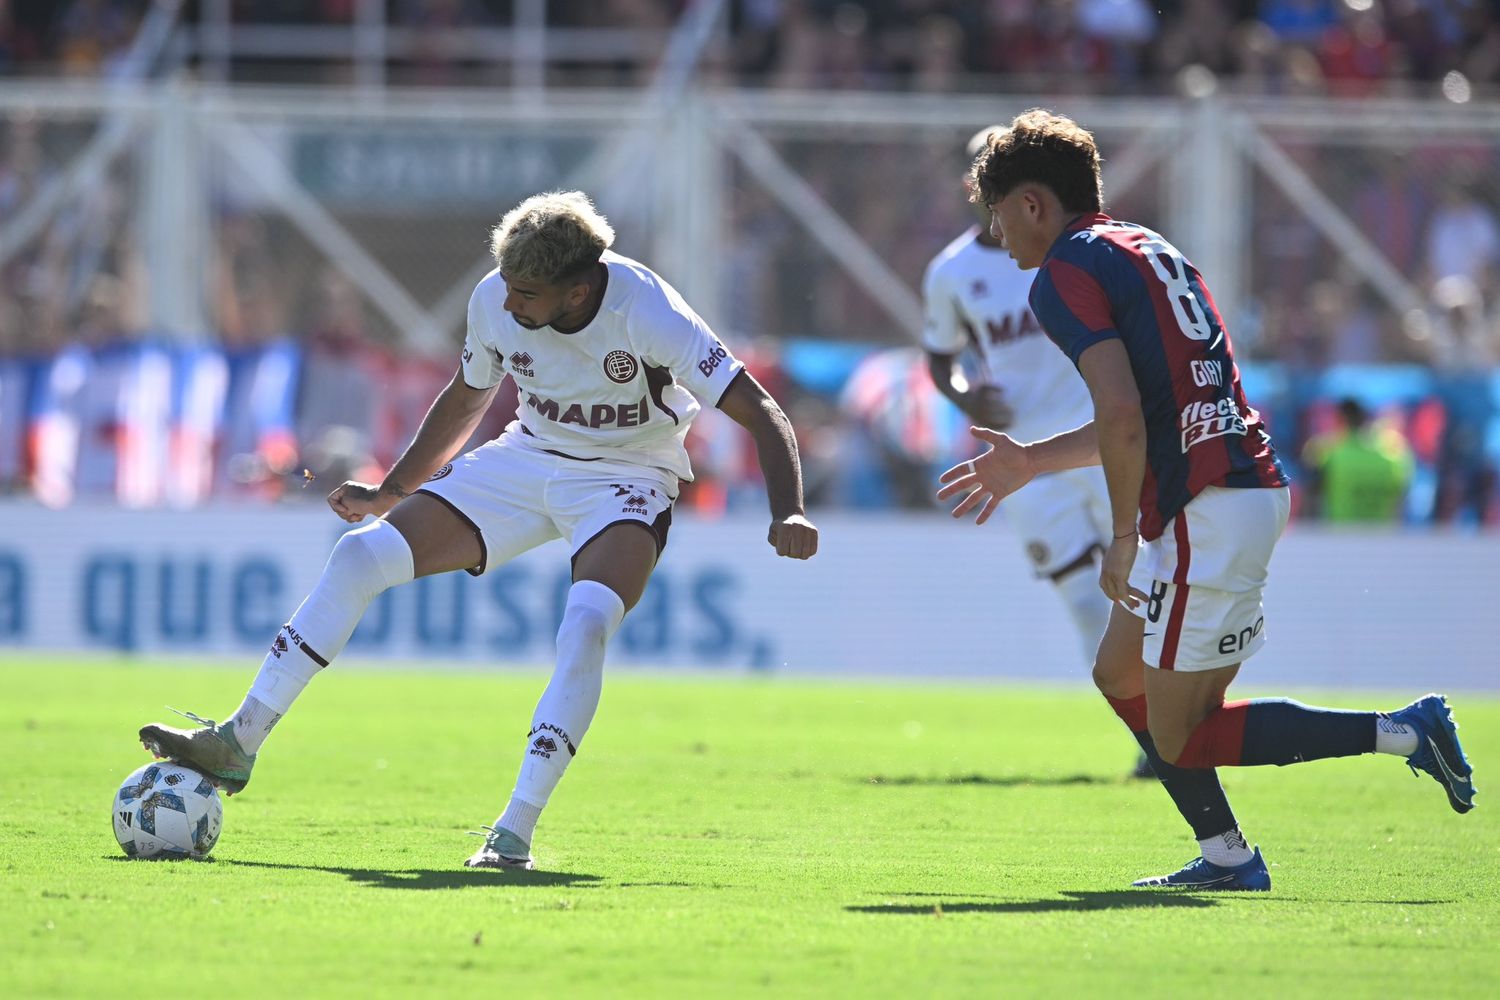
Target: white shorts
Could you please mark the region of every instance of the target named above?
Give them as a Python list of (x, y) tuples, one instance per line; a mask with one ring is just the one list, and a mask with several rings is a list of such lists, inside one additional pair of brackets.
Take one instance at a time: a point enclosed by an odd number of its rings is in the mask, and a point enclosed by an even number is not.
[(1129, 583), (1150, 597), (1133, 611), (1144, 620), (1143, 658), (1148, 665), (1168, 670), (1201, 671), (1240, 663), (1263, 646), (1266, 636), (1262, 599), (1271, 554), (1288, 521), (1291, 492), (1286, 488), (1236, 488), (1208, 487), (1167, 523), (1160, 539), (1142, 544)]
[(1106, 545), (1111, 535), (1111, 514), (1106, 482), (1101, 467), (1093, 466), (1040, 476), (1001, 502), (1000, 510), (1006, 522), (1022, 543), (1037, 577), (1048, 577), (1074, 562), (1096, 545)]
[(656, 535), (658, 555), (665, 544), (678, 487), (678, 477), (665, 470), (609, 460), (590, 461), (557, 455), (530, 444), (517, 433), (507, 433), (442, 467), (417, 491), (439, 499), (471, 526), (481, 543), (481, 563), (467, 571), (476, 576), (556, 537), (566, 540), (573, 556), (611, 525), (628, 522), (639, 523)]

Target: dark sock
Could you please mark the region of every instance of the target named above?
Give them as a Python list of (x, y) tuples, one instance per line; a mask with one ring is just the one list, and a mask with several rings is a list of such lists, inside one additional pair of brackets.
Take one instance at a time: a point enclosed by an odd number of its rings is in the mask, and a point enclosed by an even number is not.
[(1192, 768), (1230, 766), (1285, 765), (1313, 760), (1375, 752), (1376, 713), (1348, 711), (1308, 706), (1289, 699), (1261, 699), (1226, 703), (1204, 719), (1192, 733), (1177, 764)]
[(1105, 698), (1137, 740), (1161, 783), (1198, 840), (1202, 841), (1235, 829), (1237, 822), (1215, 772), (1211, 769), (1185, 768), (1168, 764), (1160, 758), (1147, 727), (1145, 696), (1129, 699)]

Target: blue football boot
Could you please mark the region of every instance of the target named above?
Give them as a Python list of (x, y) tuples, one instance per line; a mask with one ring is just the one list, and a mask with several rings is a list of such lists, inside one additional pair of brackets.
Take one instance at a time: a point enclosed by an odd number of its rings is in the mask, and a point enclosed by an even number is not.
[(1227, 891), (1270, 891), (1271, 881), (1267, 867), (1257, 845), (1251, 859), (1240, 865), (1232, 867), (1219, 866), (1199, 857), (1176, 872), (1166, 875), (1145, 878), (1134, 881), (1130, 887), (1167, 887), (1202, 890)]
[(1443, 787), (1453, 810), (1460, 813), (1471, 811), (1476, 791), (1472, 782), (1472, 769), (1464, 754), (1456, 733), (1457, 726), (1444, 696), (1433, 693), (1421, 698), (1404, 708), (1387, 714), (1391, 721), (1408, 725), (1416, 731), (1418, 743), (1417, 750), (1405, 759), (1415, 776), (1420, 771), (1428, 773)]

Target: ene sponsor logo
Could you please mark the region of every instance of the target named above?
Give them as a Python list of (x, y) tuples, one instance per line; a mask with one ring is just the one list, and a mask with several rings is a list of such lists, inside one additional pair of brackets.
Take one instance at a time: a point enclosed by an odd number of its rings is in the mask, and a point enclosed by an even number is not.
[(1183, 409), (1180, 419), (1182, 453), (1187, 453), (1191, 447), (1209, 439), (1232, 434), (1243, 435), (1247, 433), (1247, 428), (1234, 400), (1226, 397), (1214, 402), (1193, 402)]
[(1214, 360), (1201, 361), (1195, 360), (1190, 362), (1191, 373), (1195, 384), (1200, 387), (1221, 386), (1223, 383), (1221, 362)]
[(1261, 615), (1252, 626), (1248, 626), (1235, 633), (1229, 633), (1221, 636), (1218, 646), (1219, 653), (1226, 655), (1243, 651), (1250, 645), (1252, 641), (1262, 633), (1264, 628), (1264, 619)]
[(706, 377), (710, 377), (720, 365), (728, 356), (726, 349), (716, 344), (707, 357), (699, 362), (697, 367), (702, 375)]
[(638, 403), (614, 405), (603, 403), (590, 404), (587, 413), (581, 403), (565, 404), (527, 392), (526, 404), (544, 418), (561, 424), (576, 424), (583, 427), (596, 428), (612, 426), (631, 427), (643, 425), (650, 421), (647, 397), (643, 396)]

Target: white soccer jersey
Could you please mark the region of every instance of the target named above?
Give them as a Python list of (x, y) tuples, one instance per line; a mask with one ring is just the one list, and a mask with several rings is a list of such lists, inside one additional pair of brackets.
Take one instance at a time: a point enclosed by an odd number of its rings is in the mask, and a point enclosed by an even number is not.
[(525, 434), (535, 446), (581, 459), (611, 459), (665, 469), (687, 482), (693, 478), (683, 441), (701, 399), (715, 406), (743, 365), (731, 355), (707, 325), (666, 281), (638, 262), (606, 250), (607, 282), (598, 312), (582, 329), (567, 335), (549, 327), (526, 330), (503, 308), (507, 289), (498, 268), (481, 280), (470, 299), (463, 367), (465, 383), (480, 390), (497, 384), (508, 371), (519, 387), (519, 415), (504, 434)]
[(1021, 442), (1031, 442), (1083, 425), (1094, 417), (1088, 388), (1066, 355), (1049, 340), (1027, 304), (1033, 275), (1020, 269), (1004, 249), (986, 246), (978, 241), (979, 229), (975, 226), (940, 252), (928, 266), (924, 279), (925, 322), (922, 337), (923, 346), (934, 353), (957, 354), (973, 346), (982, 362), (985, 380), (1003, 390), (1004, 400), (1014, 413), (1014, 423), (1005, 431)]

